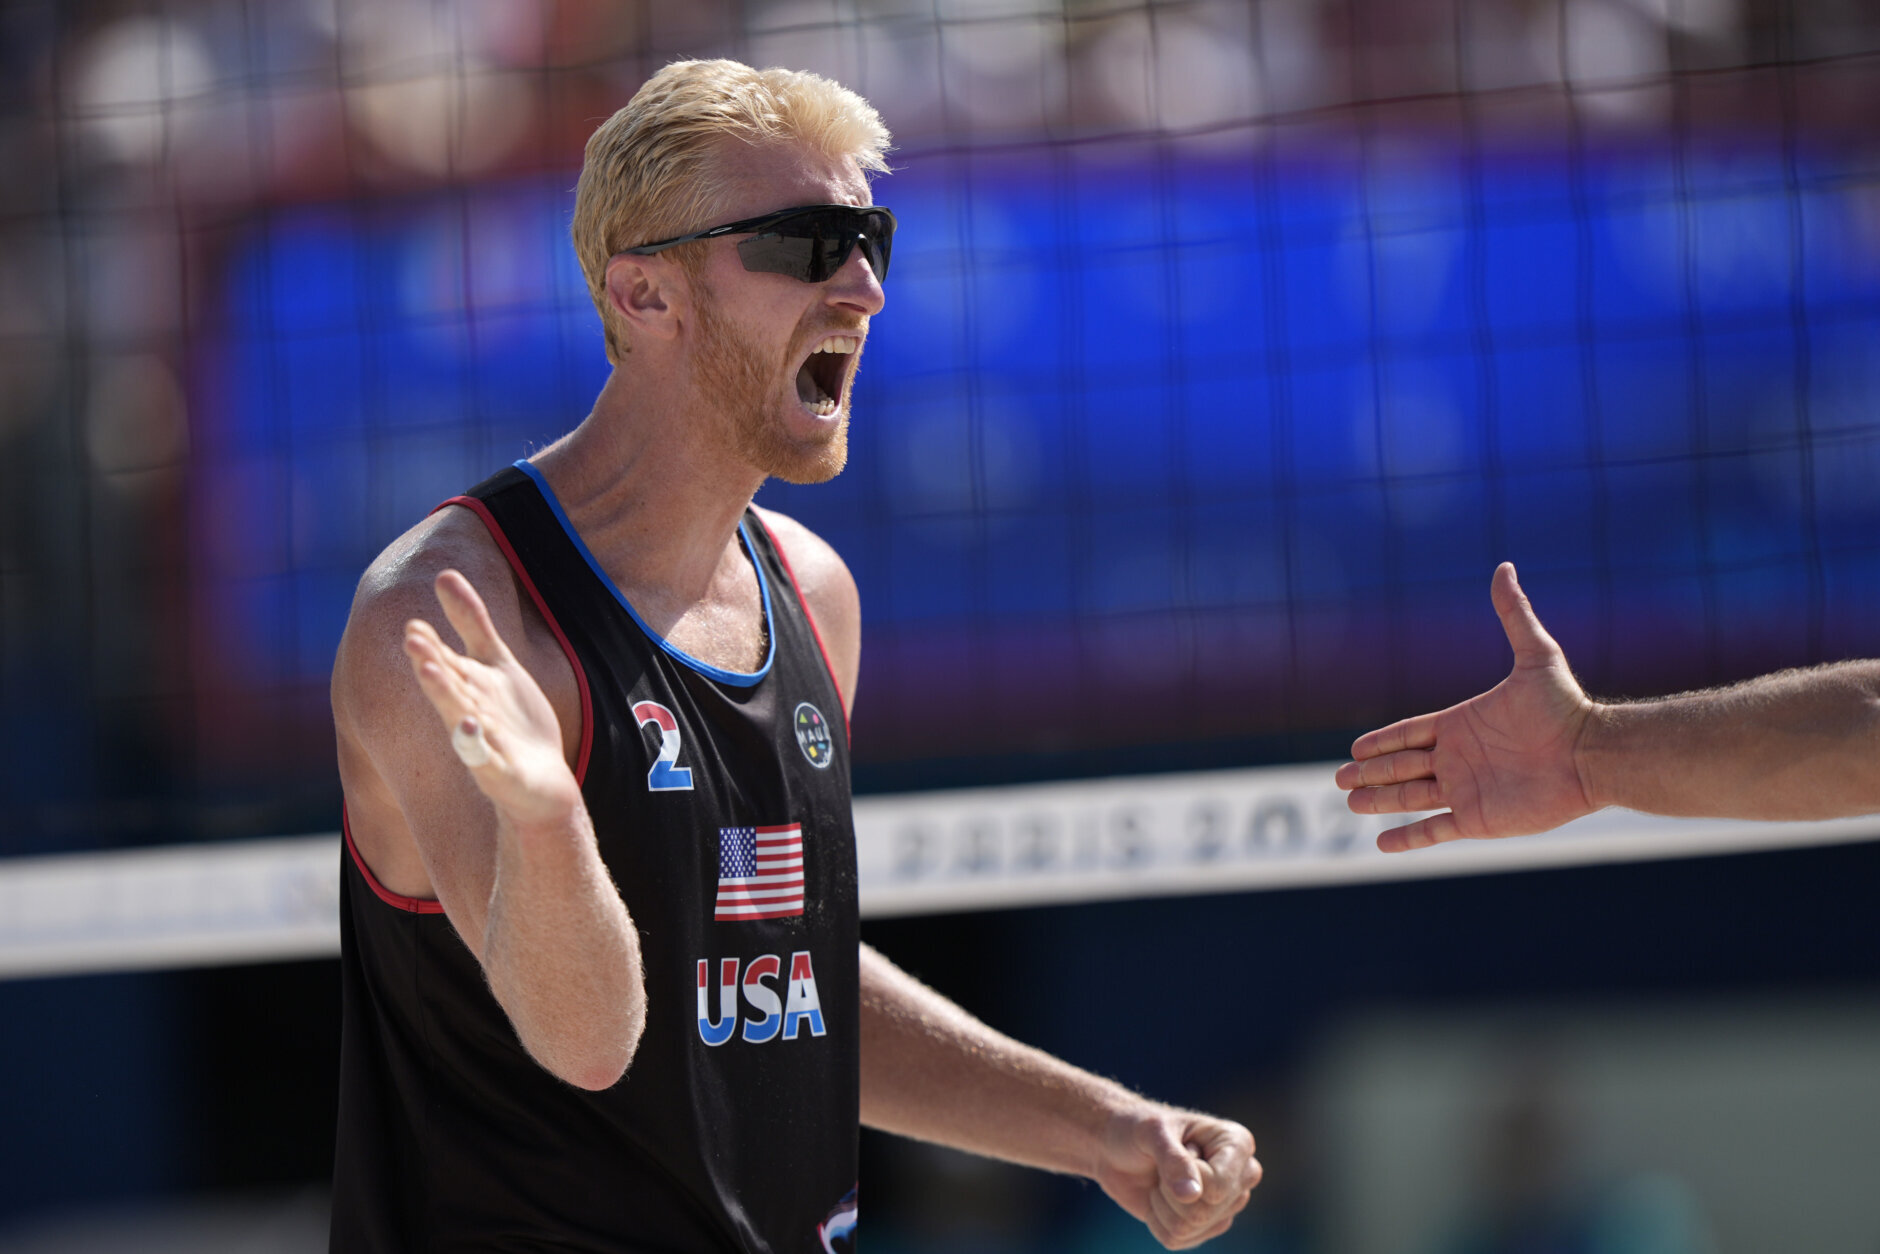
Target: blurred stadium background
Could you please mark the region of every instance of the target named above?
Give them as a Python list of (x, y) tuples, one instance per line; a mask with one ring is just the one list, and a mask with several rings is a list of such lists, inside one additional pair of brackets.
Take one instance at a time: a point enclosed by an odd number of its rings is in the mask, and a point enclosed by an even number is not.
[[(605, 373), (599, 333), (564, 230), (585, 135), (667, 59), (708, 54), (823, 71), (870, 96), (896, 134), (898, 172), (876, 189), (903, 222), (893, 277), (858, 389), (851, 470), (830, 486), (762, 493), (830, 538), (859, 577), (867, 632), (854, 739), (859, 793), (1329, 760), (1361, 729), (1479, 691), (1507, 665), (1485, 589), (1508, 557), (1593, 691), (1641, 696), (1880, 650), (1880, 12), (1868, 0), (360, 0), (10, 0), (0, 18), (0, 856), (47, 854), (332, 831), (339, 806), (324, 683), (355, 578), (372, 553), (436, 502), (578, 421)], [(1224, 1248), (1290, 1254), (1706, 1254), (1880, 1251), (1880, 844), (1609, 867), (874, 921), (868, 937), (999, 1027), (1170, 1100), (1225, 1111), (1255, 1128), (1270, 1177)], [(337, 1035), (337, 964), (310, 962), (0, 983), (0, 1250), (322, 1249)], [(1093, 1189), (869, 1135), (864, 1143), (871, 1251), (1123, 1251), (1147, 1246)]]

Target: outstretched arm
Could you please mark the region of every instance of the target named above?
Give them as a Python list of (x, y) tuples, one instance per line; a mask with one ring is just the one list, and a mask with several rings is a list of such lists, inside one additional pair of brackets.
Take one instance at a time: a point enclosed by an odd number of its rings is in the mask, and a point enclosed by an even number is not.
[(1444, 812), (1381, 834), (1378, 847), (1392, 853), (1461, 838), (1488, 838), (1542, 832), (1609, 804), (1665, 815), (1782, 819), (1820, 818), (1880, 811), (1880, 662), (1860, 661), (1763, 676), (1734, 686), (1639, 703), (1597, 703), (1587, 697), (1520, 588), (1513, 565), (1505, 562), (1495, 573), (1491, 596), (1515, 654), (1514, 670), (1497, 687), (1446, 710), (1401, 721), (1360, 737), (1336, 778), (1357, 813)]
[(1156, 1103), (1000, 1034), (864, 946), (861, 953), (862, 1119), (868, 1126), (1010, 1161), (1091, 1178), (1169, 1249), (1186, 1249), (1226, 1231), (1262, 1177), (1251, 1134), (1237, 1123)]
[(1669, 815), (1802, 820), (1880, 813), (1880, 661), (1860, 660), (1774, 673), (1720, 689), (1678, 695), (1658, 701), (1598, 706), (1580, 755), (1598, 803)]

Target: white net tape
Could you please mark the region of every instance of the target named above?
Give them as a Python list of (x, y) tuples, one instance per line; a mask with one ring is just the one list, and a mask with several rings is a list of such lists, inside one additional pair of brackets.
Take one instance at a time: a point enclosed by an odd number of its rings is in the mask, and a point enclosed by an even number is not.
[[(862, 913), (873, 917), (1445, 876), (1863, 841), (1880, 837), (1880, 817), (1799, 823), (1667, 819), (1607, 810), (1544, 836), (1493, 842), (1463, 842), (1407, 855), (1380, 855), (1373, 838), (1388, 823), (1351, 816), (1332, 781), (1333, 763), (858, 798), (855, 804)], [(0, 861), (0, 978), (323, 957), (338, 953), (339, 838), (327, 835)]]

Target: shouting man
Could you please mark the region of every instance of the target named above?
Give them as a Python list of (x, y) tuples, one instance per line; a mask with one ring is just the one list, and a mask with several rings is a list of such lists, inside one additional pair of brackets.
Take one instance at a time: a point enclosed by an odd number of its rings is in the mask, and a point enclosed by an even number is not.
[(888, 270), (896, 221), (869, 193), (889, 136), (865, 100), (818, 76), (713, 61), (668, 65), (589, 140), (572, 229), (615, 368), (590, 413), (571, 434), (451, 500), (392, 544), (364, 574), (336, 662), (333, 697), (346, 806), (343, 1062), (333, 1227), (334, 1250), (809, 1251), (853, 1248), (858, 1123), (1094, 1180), (1172, 1249), (1225, 1231), (1261, 1175), (1240, 1125), (1152, 1102), (998, 1034), (859, 943), (847, 731), (861, 644), (857, 588), (837, 554), (798, 523), (750, 504), (766, 477), (822, 482), (843, 469), (851, 385)]

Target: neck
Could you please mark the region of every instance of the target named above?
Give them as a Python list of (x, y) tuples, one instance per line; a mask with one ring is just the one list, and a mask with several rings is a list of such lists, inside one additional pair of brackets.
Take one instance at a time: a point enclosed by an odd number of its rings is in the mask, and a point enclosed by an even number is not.
[(607, 572), (628, 596), (683, 603), (704, 599), (721, 564), (735, 555), (735, 530), (765, 476), (739, 461), (721, 437), (722, 421), (719, 415), (700, 412), (696, 400), (624, 375), (617, 367), (603, 388), (592, 411), (575, 430), (531, 459), (553, 488), (569, 518)]

